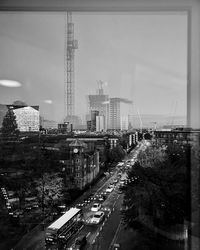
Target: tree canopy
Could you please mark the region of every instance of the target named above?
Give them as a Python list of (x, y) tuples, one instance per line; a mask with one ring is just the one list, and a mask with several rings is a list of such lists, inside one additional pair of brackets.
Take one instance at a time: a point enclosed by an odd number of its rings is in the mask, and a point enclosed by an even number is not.
[(8, 110), (3, 120), (2, 127), (1, 131), (3, 136), (6, 137), (11, 136), (15, 136), (19, 134), (18, 125), (17, 127), (16, 117), (13, 111), (14, 110), (9, 109)]
[[(134, 227), (137, 221), (141, 221), (148, 217), (152, 222), (158, 226), (170, 226), (183, 223), (184, 219), (188, 219), (190, 210), (188, 205), (190, 201), (188, 196), (189, 192), (189, 184), (187, 172), (188, 165), (187, 163), (188, 151), (184, 149), (172, 148), (169, 146), (162, 158), (162, 161), (158, 161), (158, 157), (157, 153), (161, 150), (157, 148), (150, 148), (144, 156), (145, 160), (149, 155), (149, 161), (144, 161), (136, 162), (128, 175), (128, 180), (127, 185), (123, 188), (124, 194), (124, 207), (123, 216), (124, 220), (130, 227)], [(155, 150), (154, 154), (151, 153)], [(141, 154), (139, 158), (142, 158)]]
[(63, 178), (58, 175), (60, 174), (54, 174), (45, 173), (42, 177), (37, 180), (35, 180), (35, 182), (38, 198), (39, 196), (40, 201), (44, 203), (44, 205), (48, 205), (52, 203), (51, 202), (57, 201), (62, 195), (64, 183), (63, 182)]
[(118, 162), (122, 160), (125, 156), (126, 154), (124, 150), (121, 145), (117, 145), (117, 146), (111, 149), (109, 155), (111, 163), (112, 162)]

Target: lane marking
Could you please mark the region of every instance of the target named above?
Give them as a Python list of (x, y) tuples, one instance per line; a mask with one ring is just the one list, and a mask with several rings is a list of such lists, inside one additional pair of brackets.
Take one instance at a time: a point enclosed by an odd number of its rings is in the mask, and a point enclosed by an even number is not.
[(92, 232), (88, 232), (88, 235), (87, 233), (86, 238), (88, 238), (91, 233)]
[(113, 245), (114, 245), (115, 240), (116, 242), (117, 235), (119, 232), (122, 222), (122, 220), (120, 220), (119, 224), (116, 231), (112, 241), (109, 247), (109, 250), (111, 250)]

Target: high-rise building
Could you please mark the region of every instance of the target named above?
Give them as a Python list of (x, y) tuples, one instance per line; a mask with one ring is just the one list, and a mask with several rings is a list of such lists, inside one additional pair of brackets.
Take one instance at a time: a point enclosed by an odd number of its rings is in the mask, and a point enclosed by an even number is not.
[(120, 130), (128, 130), (129, 124), (129, 116), (131, 111), (131, 107), (132, 101), (122, 98), (110, 98), (109, 111), (109, 129)]
[(8, 110), (8, 109), (12, 109), (16, 117), (16, 120), (19, 131), (23, 132), (38, 131), (39, 131), (40, 123), (39, 110), (39, 106), (29, 106), (22, 102), (18, 101), (17, 101), (12, 104), (13, 105), (8, 105), (0, 104), (0, 128), (2, 125), (2, 123), (5, 116)]
[(39, 116), (39, 106), (35, 106), (13, 105), (7, 105), (8, 108), (13, 110), (14, 113), (16, 117), (16, 120), (19, 131), (24, 132), (34, 132), (39, 131), (39, 123), (40, 125)]
[(93, 110), (91, 112), (91, 131), (96, 131), (96, 118), (99, 114), (99, 111)]
[(96, 95), (88, 95), (88, 110), (91, 115), (91, 111), (97, 111), (100, 113), (97, 115), (101, 116), (104, 116), (105, 118), (105, 128), (106, 130), (108, 126), (109, 108), (109, 96), (104, 94), (103, 87), (102, 89), (102, 84), (100, 84)]
[(100, 132), (105, 130), (105, 117), (103, 116), (96, 116), (96, 131)]

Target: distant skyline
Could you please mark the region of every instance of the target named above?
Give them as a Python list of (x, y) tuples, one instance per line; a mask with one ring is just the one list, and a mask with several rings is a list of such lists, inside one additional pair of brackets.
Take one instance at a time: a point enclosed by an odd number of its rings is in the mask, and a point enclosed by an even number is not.
[[(79, 47), (75, 52), (75, 114), (84, 116), (87, 110), (86, 95), (91, 94), (96, 94), (98, 80), (106, 82), (104, 87), (105, 93), (112, 97), (126, 98), (133, 101), (134, 115), (139, 110), (141, 114), (155, 114), (180, 116), (186, 116), (187, 74), (187, 16), (179, 13), (168, 14), (164, 13), (155, 14), (139, 13), (89, 13), (73, 12), (72, 17), (75, 27), (75, 33), (74, 38), (78, 40)], [(8, 13), (2, 12), (0, 16), (0, 81), (9, 79), (20, 82), (22, 86), (8, 87), (0, 83), (0, 104), (10, 104), (18, 99), (30, 105), (39, 105), (41, 113), (46, 119), (62, 121), (64, 116), (64, 36), (65, 16), (64, 12), (54, 13), (16, 12)]]

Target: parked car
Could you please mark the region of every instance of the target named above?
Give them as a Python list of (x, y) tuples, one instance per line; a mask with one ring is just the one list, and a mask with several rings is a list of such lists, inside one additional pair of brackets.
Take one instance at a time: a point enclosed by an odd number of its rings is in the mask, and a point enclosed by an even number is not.
[(94, 203), (92, 207), (91, 206), (91, 211), (97, 212), (101, 207), (101, 204), (99, 203)]
[(99, 224), (104, 218), (104, 212), (103, 211), (99, 211), (95, 213), (91, 219), (91, 223), (95, 224)]

